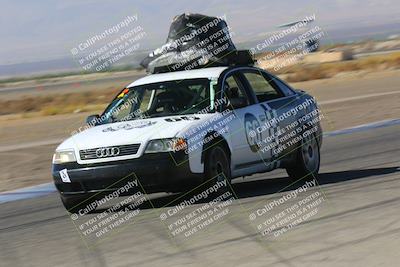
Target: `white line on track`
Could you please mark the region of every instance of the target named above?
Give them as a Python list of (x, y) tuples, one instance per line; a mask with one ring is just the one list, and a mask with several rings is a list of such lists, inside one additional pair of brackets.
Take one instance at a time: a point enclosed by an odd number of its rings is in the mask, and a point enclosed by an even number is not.
[(16, 150), (21, 149), (23, 149), (35, 147), (47, 145), (52, 145), (61, 143), (64, 139), (49, 139), (51, 140), (39, 141), (31, 142), (19, 144), (3, 146), (0, 147), (0, 153), (3, 152), (7, 152)]
[(323, 101), (318, 101), (318, 104), (321, 105), (331, 104), (335, 103), (339, 103), (357, 100), (370, 98), (375, 97), (390, 95), (396, 94), (400, 94), (400, 90), (396, 91), (393, 91), (380, 93), (368, 94), (359, 96), (343, 98), (331, 100)]

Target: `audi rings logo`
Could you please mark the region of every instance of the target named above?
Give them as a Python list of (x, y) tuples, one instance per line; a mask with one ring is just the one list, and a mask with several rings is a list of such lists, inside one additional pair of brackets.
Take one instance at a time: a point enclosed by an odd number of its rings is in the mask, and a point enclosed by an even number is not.
[(97, 158), (101, 158), (110, 157), (118, 156), (120, 153), (120, 149), (117, 147), (108, 147), (106, 148), (100, 148), (96, 150), (96, 154)]

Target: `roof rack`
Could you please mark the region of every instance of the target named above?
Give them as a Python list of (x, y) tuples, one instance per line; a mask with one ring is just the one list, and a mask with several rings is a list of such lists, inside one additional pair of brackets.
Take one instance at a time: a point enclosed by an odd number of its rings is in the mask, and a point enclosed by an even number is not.
[(200, 58), (187, 62), (183, 64), (178, 63), (165, 65), (154, 67), (154, 69), (149, 71), (155, 74), (158, 73), (162, 73), (187, 70), (204, 68), (211, 67), (247, 66), (252, 66), (256, 63), (249, 50), (236, 50), (228, 53), (224, 56), (215, 61), (211, 60), (203, 64), (199, 64), (198, 62)]

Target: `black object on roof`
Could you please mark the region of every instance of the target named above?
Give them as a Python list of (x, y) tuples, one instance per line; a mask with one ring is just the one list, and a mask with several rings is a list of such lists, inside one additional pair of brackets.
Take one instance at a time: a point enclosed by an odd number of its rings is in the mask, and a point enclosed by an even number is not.
[(176, 71), (218, 66), (245, 65), (253, 65), (254, 61), (249, 51), (246, 50), (238, 51), (232, 41), (228, 26), (223, 18), (213, 17), (197, 14), (182, 14), (174, 18), (171, 25), (166, 44), (149, 54), (140, 64), (151, 73), (156, 73)]

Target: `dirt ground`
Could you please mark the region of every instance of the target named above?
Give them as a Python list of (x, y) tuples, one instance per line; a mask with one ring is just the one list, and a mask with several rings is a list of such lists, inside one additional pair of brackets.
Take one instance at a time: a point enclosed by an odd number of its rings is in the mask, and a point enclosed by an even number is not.
[[(332, 131), (358, 125), (387, 119), (400, 118), (400, 70), (393, 70), (376, 73), (359, 72), (346, 75), (339, 75), (335, 78), (296, 83), (291, 85), (296, 88), (305, 90), (315, 96), (321, 105), (324, 116), (322, 123), (325, 131)], [(17, 119), (10, 119), (10, 116), (0, 116), (0, 166), (1, 170), (0, 177), (0, 191), (4, 191), (52, 181), (50, 172), (52, 155), (56, 146), (73, 131), (80, 127), (89, 113), (76, 113), (63, 115)]]

